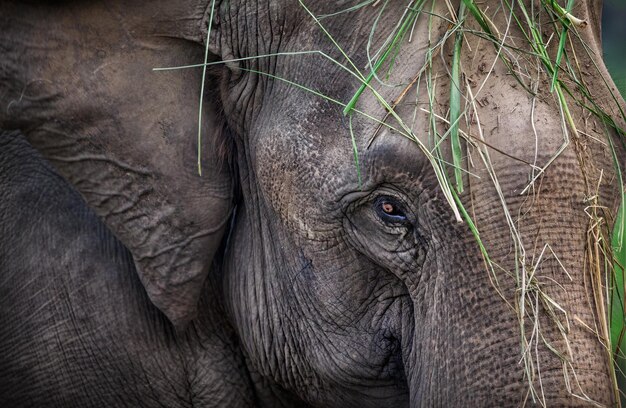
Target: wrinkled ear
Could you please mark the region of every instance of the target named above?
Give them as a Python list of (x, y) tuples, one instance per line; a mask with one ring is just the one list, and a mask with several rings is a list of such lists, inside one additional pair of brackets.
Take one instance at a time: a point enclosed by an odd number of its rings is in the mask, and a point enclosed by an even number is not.
[[(16, 78), (0, 83), (0, 95), (10, 95), (0, 102), (0, 125), (21, 127), (31, 143), (42, 152), (77, 189), (106, 224), (133, 254), (137, 271), (152, 302), (181, 330), (194, 317), (201, 288), (226, 230), (233, 205), (233, 182), (227, 158), (227, 134), (216, 90), (217, 72), (207, 74), (203, 111), (199, 116), (199, 100), (203, 74), (200, 68), (154, 72), (153, 68), (193, 64), (204, 61), (204, 48), (199, 44), (170, 35), (146, 31), (146, 25), (132, 13), (120, 13), (119, 7), (82, 2), (71, 3), (63, 7), (11, 5), (8, 1), (0, 7), (4, 38), (0, 40), (0, 48), (7, 51), (0, 62), (0, 72), (13, 73)], [(136, 7), (136, 12), (149, 10), (155, 21), (166, 21), (168, 16), (159, 13), (159, 1), (149, 6)], [(181, 21), (195, 20), (199, 26), (204, 9), (190, 7), (191, 18), (175, 17)], [(202, 175), (198, 175), (198, 117), (202, 120), (201, 143)], [(154, 29), (163, 30), (164, 24), (153, 24)]]

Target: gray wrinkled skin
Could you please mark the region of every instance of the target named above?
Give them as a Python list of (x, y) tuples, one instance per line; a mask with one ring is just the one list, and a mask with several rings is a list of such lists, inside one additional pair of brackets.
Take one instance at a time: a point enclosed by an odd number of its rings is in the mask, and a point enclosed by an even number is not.
[(40, 406), (163, 406), (172, 407), (195, 406), (210, 407), (251, 406), (253, 396), (235, 334), (223, 315), (214, 284), (210, 279), (205, 283), (197, 317), (183, 335), (177, 335), (171, 326), (150, 302), (137, 277), (130, 253), (85, 204), (78, 193), (16, 132), (0, 133), (0, 182), (4, 193), (0, 205), (0, 222), (4, 242), (0, 249), (0, 319), (2, 326), (0, 341), (0, 402), (3, 407)]
[[(195, 172), (197, 97), (202, 75), (198, 68), (154, 73), (151, 68), (202, 62), (210, 4), (206, 1), (156, 1), (149, 3), (134, 1), (40, 3), (0, 2), (0, 128), (21, 130), (2, 134), (0, 168), (3, 196), (0, 223), (0, 406), (187, 406), (348, 407), (521, 406), (527, 398), (528, 383), (520, 363), (520, 329), (516, 314), (495, 291), (468, 225), (456, 222), (437, 184), (433, 169), (414, 143), (384, 128), (367, 147), (378, 125), (356, 114), (352, 119), (364, 181), (359, 187), (347, 122), (338, 106), (277, 79), (249, 72), (260, 71), (301, 84), (346, 102), (360, 85), (352, 76), (318, 55), (268, 57), (217, 65), (209, 70), (203, 120), (203, 176)], [(532, 196), (520, 196), (530, 174), (529, 162), (545, 163), (562, 142), (560, 114), (549, 93), (537, 98), (533, 113), (531, 97), (497, 64), (481, 94), (480, 119), (502, 189), (523, 239), (536, 258), (545, 242), (560, 256), (543, 261), (536, 274), (546, 292), (567, 310), (570, 317), (569, 349), (577, 380), (571, 391), (613, 407), (606, 351), (590, 330), (596, 316), (584, 267), (588, 198), (599, 191), (602, 205), (613, 212), (618, 202), (618, 188), (607, 144), (576, 141), (550, 166)], [(211, 62), (316, 48), (336, 57), (338, 52), (296, 0), (257, 2), (234, 0), (217, 2), (209, 46)], [(460, 199), (469, 207), (493, 260), (512, 271), (511, 237), (486, 168), (475, 159), (471, 183)], [(377, 9), (365, 7), (356, 12), (324, 19), (324, 24), (360, 68), (366, 66), (365, 47)], [(547, 406), (588, 406), (567, 391), (561, 360), (542, 343), (534, 350)], [(419, 20), (412, 41), (398, 56), (390, 83), (408, 84), (417, 73), (427, 47), (427, 22)], [(470, 36), (471, 53), (461, 61), (472, 83), (482, 83), (495, 56), (493, 47)], [(599, 2), (579, 1), (574, 13), (591, 24), (581, 35), (599, 56)], [(396, 110), (427, 144), (428, 117), (420, 112), (413, 123), (415, 89)], [(603, 139), (602, 126), (578, 108), (572, 109), (581, 130), (597, 139)], [(585, 80), (609, 110), (609, 94), (599, 85), (609, 78), (603, 67), (601, 74), (590, 72)], [(542, 335), (560, 352), (568, 349), (541, 308)], [(436, 109), (445, 112), (449, 87), (440, 61)], [(386, 111), (366, 92), (356, 107), (379, 119)], [(309, 4), (316, 15), (331, 13), (353, 4), (321, 1)], [(381, 215), (381, 202), (392, 202), (407, 218), (400, 223)], [(504, 298), (514, 303), (516, 286), (504, 273), (499, 284)], [(388, 27), (399, 18), (404, 3), (392, 1), (393, 8), (378, 25)], [(382, 95), (393, 101), (402, 88), (380, 87)], [(435, 19), (432, 36), (440, 38), (448, 24)], [(72, 186), (59, 177), (31, 146), (35, 148)], [(438, 2), (435, 12), (445, 15), (447, 8)], [(503, 24), (504, 16), (498, 13), (493, 23)], [(590, 63), (580, 49), (581, 65)]]

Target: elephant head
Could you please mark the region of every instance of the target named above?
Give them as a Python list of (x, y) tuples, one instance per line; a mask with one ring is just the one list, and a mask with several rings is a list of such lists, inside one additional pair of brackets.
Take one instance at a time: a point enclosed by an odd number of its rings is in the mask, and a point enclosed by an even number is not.
[[(465, 115), (460, 125), (466, 135), (464, 191), (457, 195), (441, 185), (452, 174), (447, 143), (430, 140), (439, 128), (444, 136), (451, 89), (449, 59), (455, 40), (450, 30), (459, 1), (367, 4), (342, 14), (349, 2), (271, 2), (186, 0), (177, 2), (82, 2), (24, 5), (5, 2), (0, 7), (2, 38), (0, 127), (19, 128), (79, 191), (131, 253), (149, 298), (181, 332), (195, 315), (202, 284), (210, 270), (222, 284), (222, 302), (238, 337), (260, 403), (333, 407), (516, 405), (533, 402), (556, 406), (596, 403), (608, 406), (616, 403), (600, 319), (603, 313), (594, 296), (598, 286), (587, 264), (600, 260), (588, 235), (599, 219), (611, 220), (620, 198), (614, 159), (624, 162), (620, 142), (570, 94), (566, 113), (550, 91), (550, 79), (536, 66), (535, 51), (520, 43), (525, 33), (511, 21), (523, 18), (522, 4), (545, 21), (551, 15), (527, 2), (492, 2), (487, 20), (495, 38), (511, 42), (505, 47), (478, 35), (466, 34), (461, 59)], [(580, 1), (572, 13), (589, 24), (572, 43), (586, 81), (600, 107), (611, 113), (610, 80), (600, 60), (599, 2)], [(418, 3), (423, 8), (412, 29), (412, 39), (397, 50), (392, 68), (370, 84), (347, 117), (341, 112), (363, 83), (355, 73), (363, 69), (395, 27)], [(198, 145), (198, 90), (203, 89), (202, 144)], [(153, 68), (194, 64), (205, 59), (213, 65), (155, 72)], [(197, 175), (196, 150), (201, 152), (202, 175)], [(479, 30), (479, 23), (467, 16), (468, 25)], [(422, 68), (430, 60), (430, 77)]]

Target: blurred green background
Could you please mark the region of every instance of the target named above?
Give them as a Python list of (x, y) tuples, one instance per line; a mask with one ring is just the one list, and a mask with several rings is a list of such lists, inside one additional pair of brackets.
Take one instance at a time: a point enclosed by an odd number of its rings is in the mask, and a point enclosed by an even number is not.
[(604, 56), (606, 64), (622, 94), (626, 97), (626, 0), (604, 0), (604, 7), (603, 20), (602, 24)]

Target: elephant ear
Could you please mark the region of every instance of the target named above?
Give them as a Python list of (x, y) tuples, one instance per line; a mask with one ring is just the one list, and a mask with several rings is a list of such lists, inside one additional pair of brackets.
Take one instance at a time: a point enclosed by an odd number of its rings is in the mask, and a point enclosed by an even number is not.
[[(203, 76), (201, 68), (155, 72), (152, 68), (200, 62), (204, 59), (203, 46), (168, 33), (153, 32), (168, 27), (167, 7), (186, 11), (189, 15), (174, 17), (178, 24), (169, 23), (187, 33), (200, 31), (200, 26), (206, 12), (206, 4), (175, 7), (158, 2), (146, 8), (144, 2), (128, 2), (128, 13), (99, 2), (72, 2), (62, 7), (38, 5), (28, 6), (6, 2), (0, 6), (4, 32), (0, 47), (5, 51), (0, 62), (0, 72), (14, 73), (15, 79), (0, 82), (0, 125), (21, 128), (30, 140), (77, 189), (110, 229), (132, 253), (137, 272), (152, 302), (181, 331), (195, 315), (198, 300), (213, 259), (225, 233), (233, 206), (233, 180), (226, 155), (227, 133), (217, 95), (215, 75), (208, 75), (202, 120), (201, 143), (202, 175), (198, 174), (198, 143), (199, 97)], [(151, 15), (150, 26), (138, 18), (139, 13)], [(28, 22), (12, 25), (11, 21)]]

